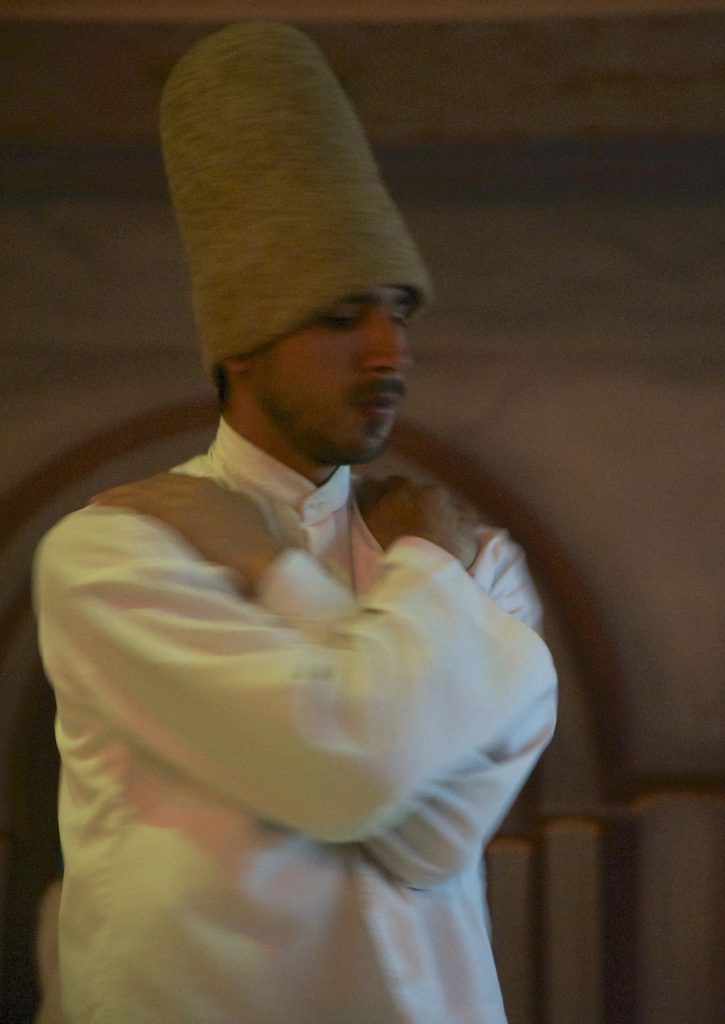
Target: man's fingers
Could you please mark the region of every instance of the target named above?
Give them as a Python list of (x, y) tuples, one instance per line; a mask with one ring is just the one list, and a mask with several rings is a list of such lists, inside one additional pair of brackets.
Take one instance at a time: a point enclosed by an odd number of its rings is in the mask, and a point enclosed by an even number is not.
[(148, 478), (124, 484), (102, 491), (90, 498), (90, 502), (96, 504), (109, 504), (116, 503), (119, 498), (135, 493), (142, 493), (150, 488), (157, 489), (165, 485), (168, 478), (178, 477), (178, 474), (166, 473), (161, 473)]
[(141, 512), (171, 505), (182, 505), (194, 502), (218, 486), (208, 480), (177, 473), (162, 473), (135, 482), (118, 486), (98, 493), (90, 499), (90, 504), (120, 506), (134, 509)]

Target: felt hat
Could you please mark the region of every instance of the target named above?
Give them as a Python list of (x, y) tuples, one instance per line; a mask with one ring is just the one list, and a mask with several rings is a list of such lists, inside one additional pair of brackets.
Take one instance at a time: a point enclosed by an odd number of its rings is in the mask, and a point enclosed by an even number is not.
[(397, 209), (382, 182), (364, 132), (344, 92), (316, 45), (307, 36), (288, 25), (255, 22), (229, 26), (199, 41), (175, 66), (164, 88), (161, 107), (162, 146), (169, 185), (189, 266), (195, 317), (208, 373), (225, 357), (247, 353), (302, 326), (334, 302), (376, 286), (402, 286), (410, 290), (418, 306), (427, 303), (432, 292), (426, 269)]

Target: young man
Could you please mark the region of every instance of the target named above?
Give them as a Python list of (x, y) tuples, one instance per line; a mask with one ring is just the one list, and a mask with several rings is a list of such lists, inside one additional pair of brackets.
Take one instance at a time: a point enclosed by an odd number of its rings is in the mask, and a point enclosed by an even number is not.
[(66, 1024), (444, 1024), (502, 1024), (505, 1018), (486, 929), (481, 853), (552, 735), (556, 681), (547, 649), (535, 631), (540, 612), (520, 553), (501, 532), (487, 530), (448, 492), (397, 478), (376, 484), (351, 482), (350, 467), (382, 452), (405, 389), (407, 319), (429, 296), (428, 276), (377, 174), (355, 117), (317, 50), (300, 33), (281, 26), (251, 25), (228, 28), (197, 45), (177, 66), (164, 92), (163, 131), (167, 169), (189, 261), (205, 364), (223, 394), (223, 416), (211, 451), (170, 473), (111, 491), (52, 530), (38, 553), (36, 590), (44, 661), (58, 698), (58, 737), (63, 766), (59, 813), (66, 865), (60, 923), (62, 993)]

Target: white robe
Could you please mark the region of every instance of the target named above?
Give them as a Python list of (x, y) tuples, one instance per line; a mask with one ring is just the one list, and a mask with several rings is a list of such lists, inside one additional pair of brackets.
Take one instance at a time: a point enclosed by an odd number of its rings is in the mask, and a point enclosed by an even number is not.
[(486, 530), (470, 576), (449, 554), (422, 539), (404, 538), (382, 553), (355, 507), (345, 466), (320, 489), (252, 446), (223, 423), (210, 452), (178, 468), (258, 495), (293, 545), (268, 569), (255, 603), (241, 599), (232, 570), (206, 562), (175, 532), (155, 519), (112, 507), (88, 507), (64, 519), (44, 538), (36, 562), (36, 595), (42, 654), (58, 703), (57, 736), (62, 759), (60, 818), (65, 868), (60, 924), (62, 992), (66, 1024), (502, 1024), (505, 1018), (487, 931), (480, 855), (553, 733), (556, 680), (548, 650), (535, 630), (540, 611), (521, 553), (502, 531)]

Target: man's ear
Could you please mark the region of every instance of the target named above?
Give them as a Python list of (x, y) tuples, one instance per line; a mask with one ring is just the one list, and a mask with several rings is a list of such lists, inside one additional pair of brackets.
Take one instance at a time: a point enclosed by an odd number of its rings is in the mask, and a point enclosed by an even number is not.
[(229, 410), (233, 395), (237, 392), (249, 371), (252, 363), (252, 354), (224, 358), (215, 368), (214, 375), (220, 409), (225, 412)]
[(229, 357), (223, 360), (222, 364), (229, 375), (241, 375), (246, 373), (250, 368), (252, 361), (252, 354), (246, 354), (237, 356)]

